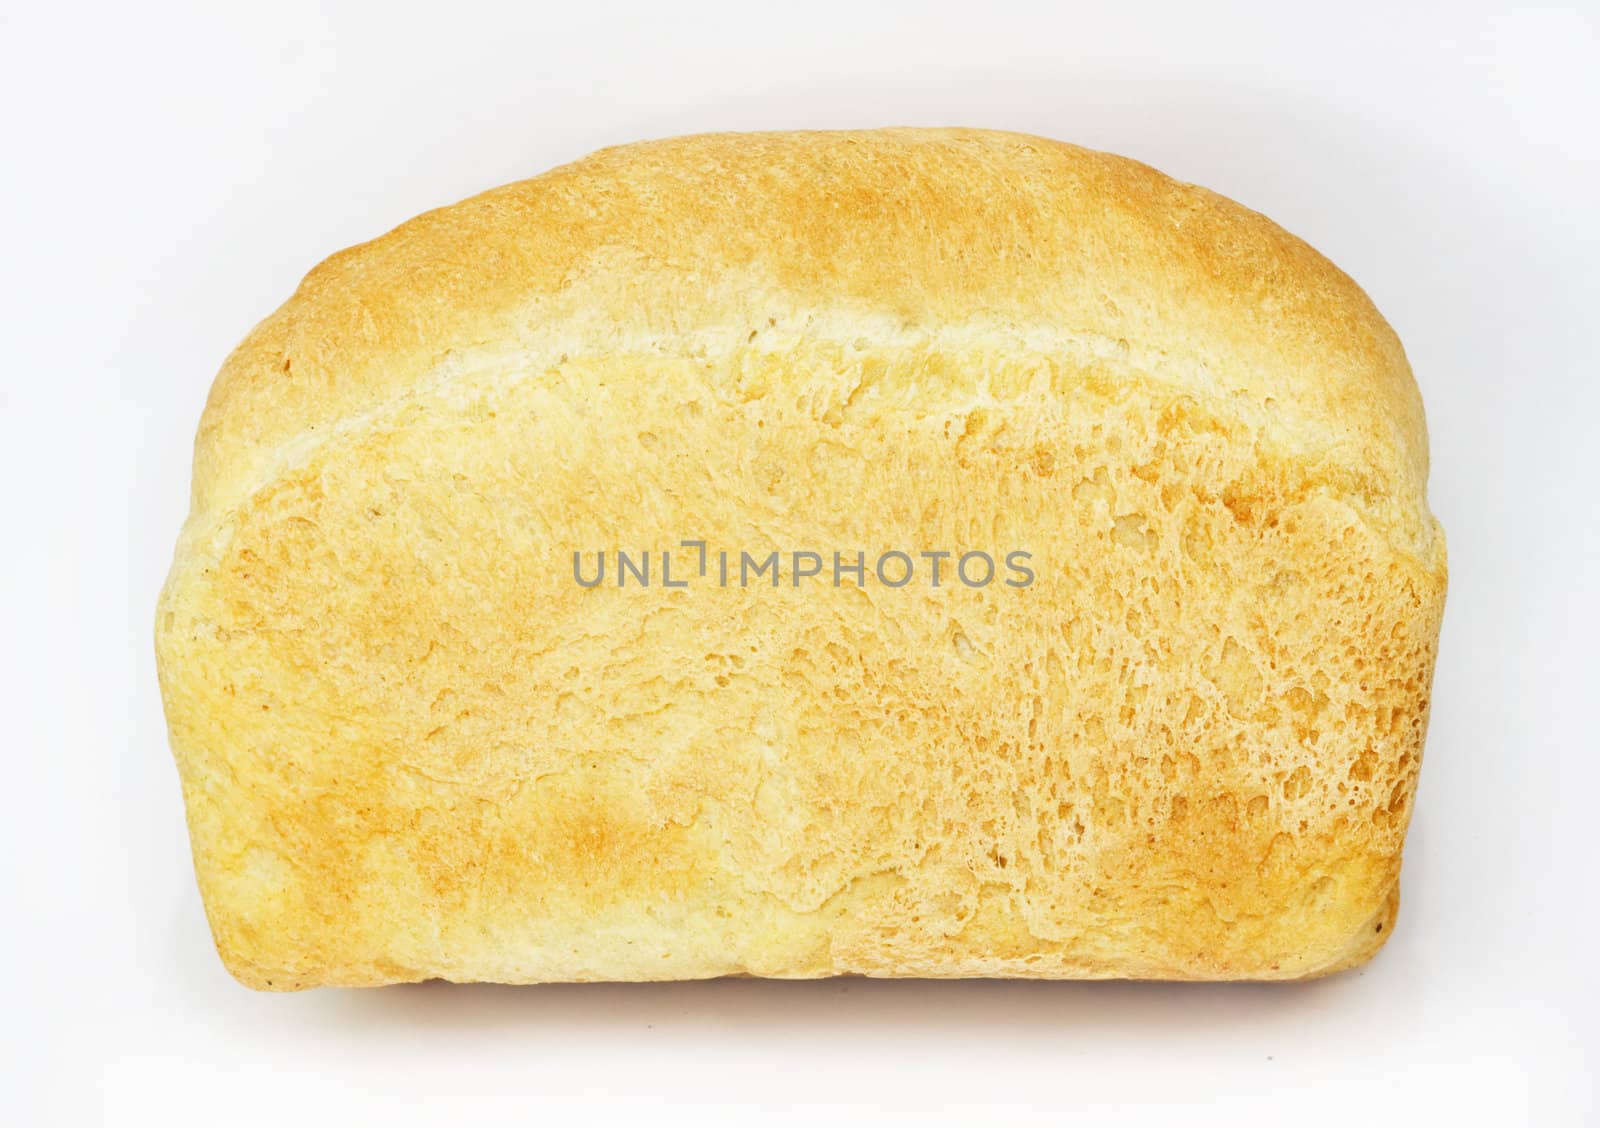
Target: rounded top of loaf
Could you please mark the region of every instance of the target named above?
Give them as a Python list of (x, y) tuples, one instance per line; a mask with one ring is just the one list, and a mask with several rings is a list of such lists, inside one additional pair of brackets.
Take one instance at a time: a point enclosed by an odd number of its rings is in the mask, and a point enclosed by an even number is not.
[(240, 344), (217, 377), (197, 437), (193, 519), (214, 519), (259, 489), (325, 436), (445, 380), (480, 353), (534, 374), (570, 355), (633, 352), (707, 357), (809, 337), (960, 344), (1009, 351), (1090, 353), (1129, 375), (1168, 381), (1349, 472), (1358, 504), (1385, 525), (1423, 535), (1427, 452), (1421, 404), (1399, 340), (1358, 286), (1313, 249), (1256, 212), (1134, 161), (1028, 135), (965, 128), (702, 135), (609, 148), (545, 174), (421, 215), (372, 241), (336, 254), (311, 271), (293, 296)]

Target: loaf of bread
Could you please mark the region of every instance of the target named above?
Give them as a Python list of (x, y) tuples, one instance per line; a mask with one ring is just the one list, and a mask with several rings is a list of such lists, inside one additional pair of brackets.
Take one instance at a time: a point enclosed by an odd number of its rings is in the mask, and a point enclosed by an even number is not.
[(192, 506), (156, 616), (160, 681), (206, 910), (222, 960), (244, 984), (274, 990), (426, 980), (522, 982), (832, 975), (1296, 979), (1360, 964), (1388, 939), (1424, 735), (1446, 573), (1443, 534), (1427, 508), (1423, 409), (1398, 339), (1356, 284), (1305, 244), (1250, 210), (1128, 160), (1015, 133), (906, 130), (701, 136), (621, 147), (429, 214), (324, 262), (226, 361), (199, 424)]

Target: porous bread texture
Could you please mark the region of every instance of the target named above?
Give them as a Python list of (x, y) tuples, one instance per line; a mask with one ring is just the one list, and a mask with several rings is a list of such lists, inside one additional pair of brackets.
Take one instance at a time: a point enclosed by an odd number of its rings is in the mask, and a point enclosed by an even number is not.
[[(1445, 587), (1444, 541), (1425, 501), (1427, 453), (1421, 406), (1399, 342), (1359, 288), (1314, 251), (1252, 211), (1127, 160), (1031, 137), (969, 129), (701, 136), (623, 147), (424, 216), (324, 263), (232, 355), (216, 382), (197, 439), (193, 504), (157, 614), (158, 667), (205, 906), (223, 961), (247, 985), (278, 990), (430, 979), (523, 982), (759, 975), (1302, 978), (1363, 962), (1391, 933)], [(580, 587), (570, 570), (573, 551), (674, 548), (683, 537), (737, 550), (1031, 550), (1033, 585)]]

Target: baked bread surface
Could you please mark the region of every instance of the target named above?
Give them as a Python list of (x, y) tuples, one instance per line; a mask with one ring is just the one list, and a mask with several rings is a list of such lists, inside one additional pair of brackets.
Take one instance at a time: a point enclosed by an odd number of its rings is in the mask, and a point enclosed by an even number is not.
[[(423, 216), (325, 262), (230, 356), (211, 391), (196, 443), (193, 503), (156, 616), (160, 679), (206, 911), (223, 961), (246, 985), (277, 990), (441, 978), (521, 982), (763, 975), (1301, 978), (1365, 961), (1391, 934), (1445, 588), (1445, 541), (1426, 504), (1427, 447), (1421, 405), (1399, 341), (1358, 287), (1316, 252), (1256, 213), (1128, 160), (1015, 133), (906, 130), (713, 136), (623, 146)], [(687, 572), (689, 538), (732, 553), (866, 553), (866, 583), (793, 582), (666, 587), (575, 583), (572, 553), (669, 551)], [(880, 584), (871, 563), (886, 551), (1030, 552), (1031, 585), (942, 583)]]

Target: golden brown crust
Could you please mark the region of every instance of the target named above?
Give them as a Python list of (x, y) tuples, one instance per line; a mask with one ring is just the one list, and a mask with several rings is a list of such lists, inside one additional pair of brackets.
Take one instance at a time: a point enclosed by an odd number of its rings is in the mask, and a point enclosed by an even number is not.
[[(1391, 475), (1382, 492), (1416, 495), (1426, 477), (1426, 437), (1419, 398), (1395, 335), (1354, 283), (1314, 250), (1254, 212), (1132, 161), (1034, 137), (985, 131), (904, 129), (867, 132), (707, 135), (607, 149), (577, 163), (418, 217), (375, 241), (336, 254), (309, 273), (294, 297), (241, 345), (216, 382), (201, 428), (196, 494), (207, 505), (289, 440), (411, 390), (453, 354), (490, 340), (603, 352), (619, 341), (665, 345), (797, 313), (877, 317), (893, 328), (915, 332), (971, 323), (1121, 341), (1148, 367), (1170, 366), (1258, 405), (1270, 399), (1285, 419), (1353, 447), (1354, 461)], [(579, 309), (559, 296), (595, 273), (602, 275)]]
[[(228, 360), (208, 402), (196, 449), (195, 502), (157, 618), (162, 683), (208, 910), (223, 958), (246, 983), (274, 988), (426, 978), (511, 980), (863, 974), (1293, 978), (1361, 962), (1387, 937), (1423, 733), (1445, 576), (1442, 538), (1426, 506), (1427, 446), (1420, 405), (1400, 344), (1357, 286), (1312, 250), (1253, 212), (1132, 162), (1031, 137), (967, 130), (703, 136), (624, 147), (421, 217), (323, 264)], [(733, 548), (1030, 547), (1042, 566), (1027, 590), (622, 591), (574, 586), (565, 558), (573, 549), (666, 547), (698, 535)]]

